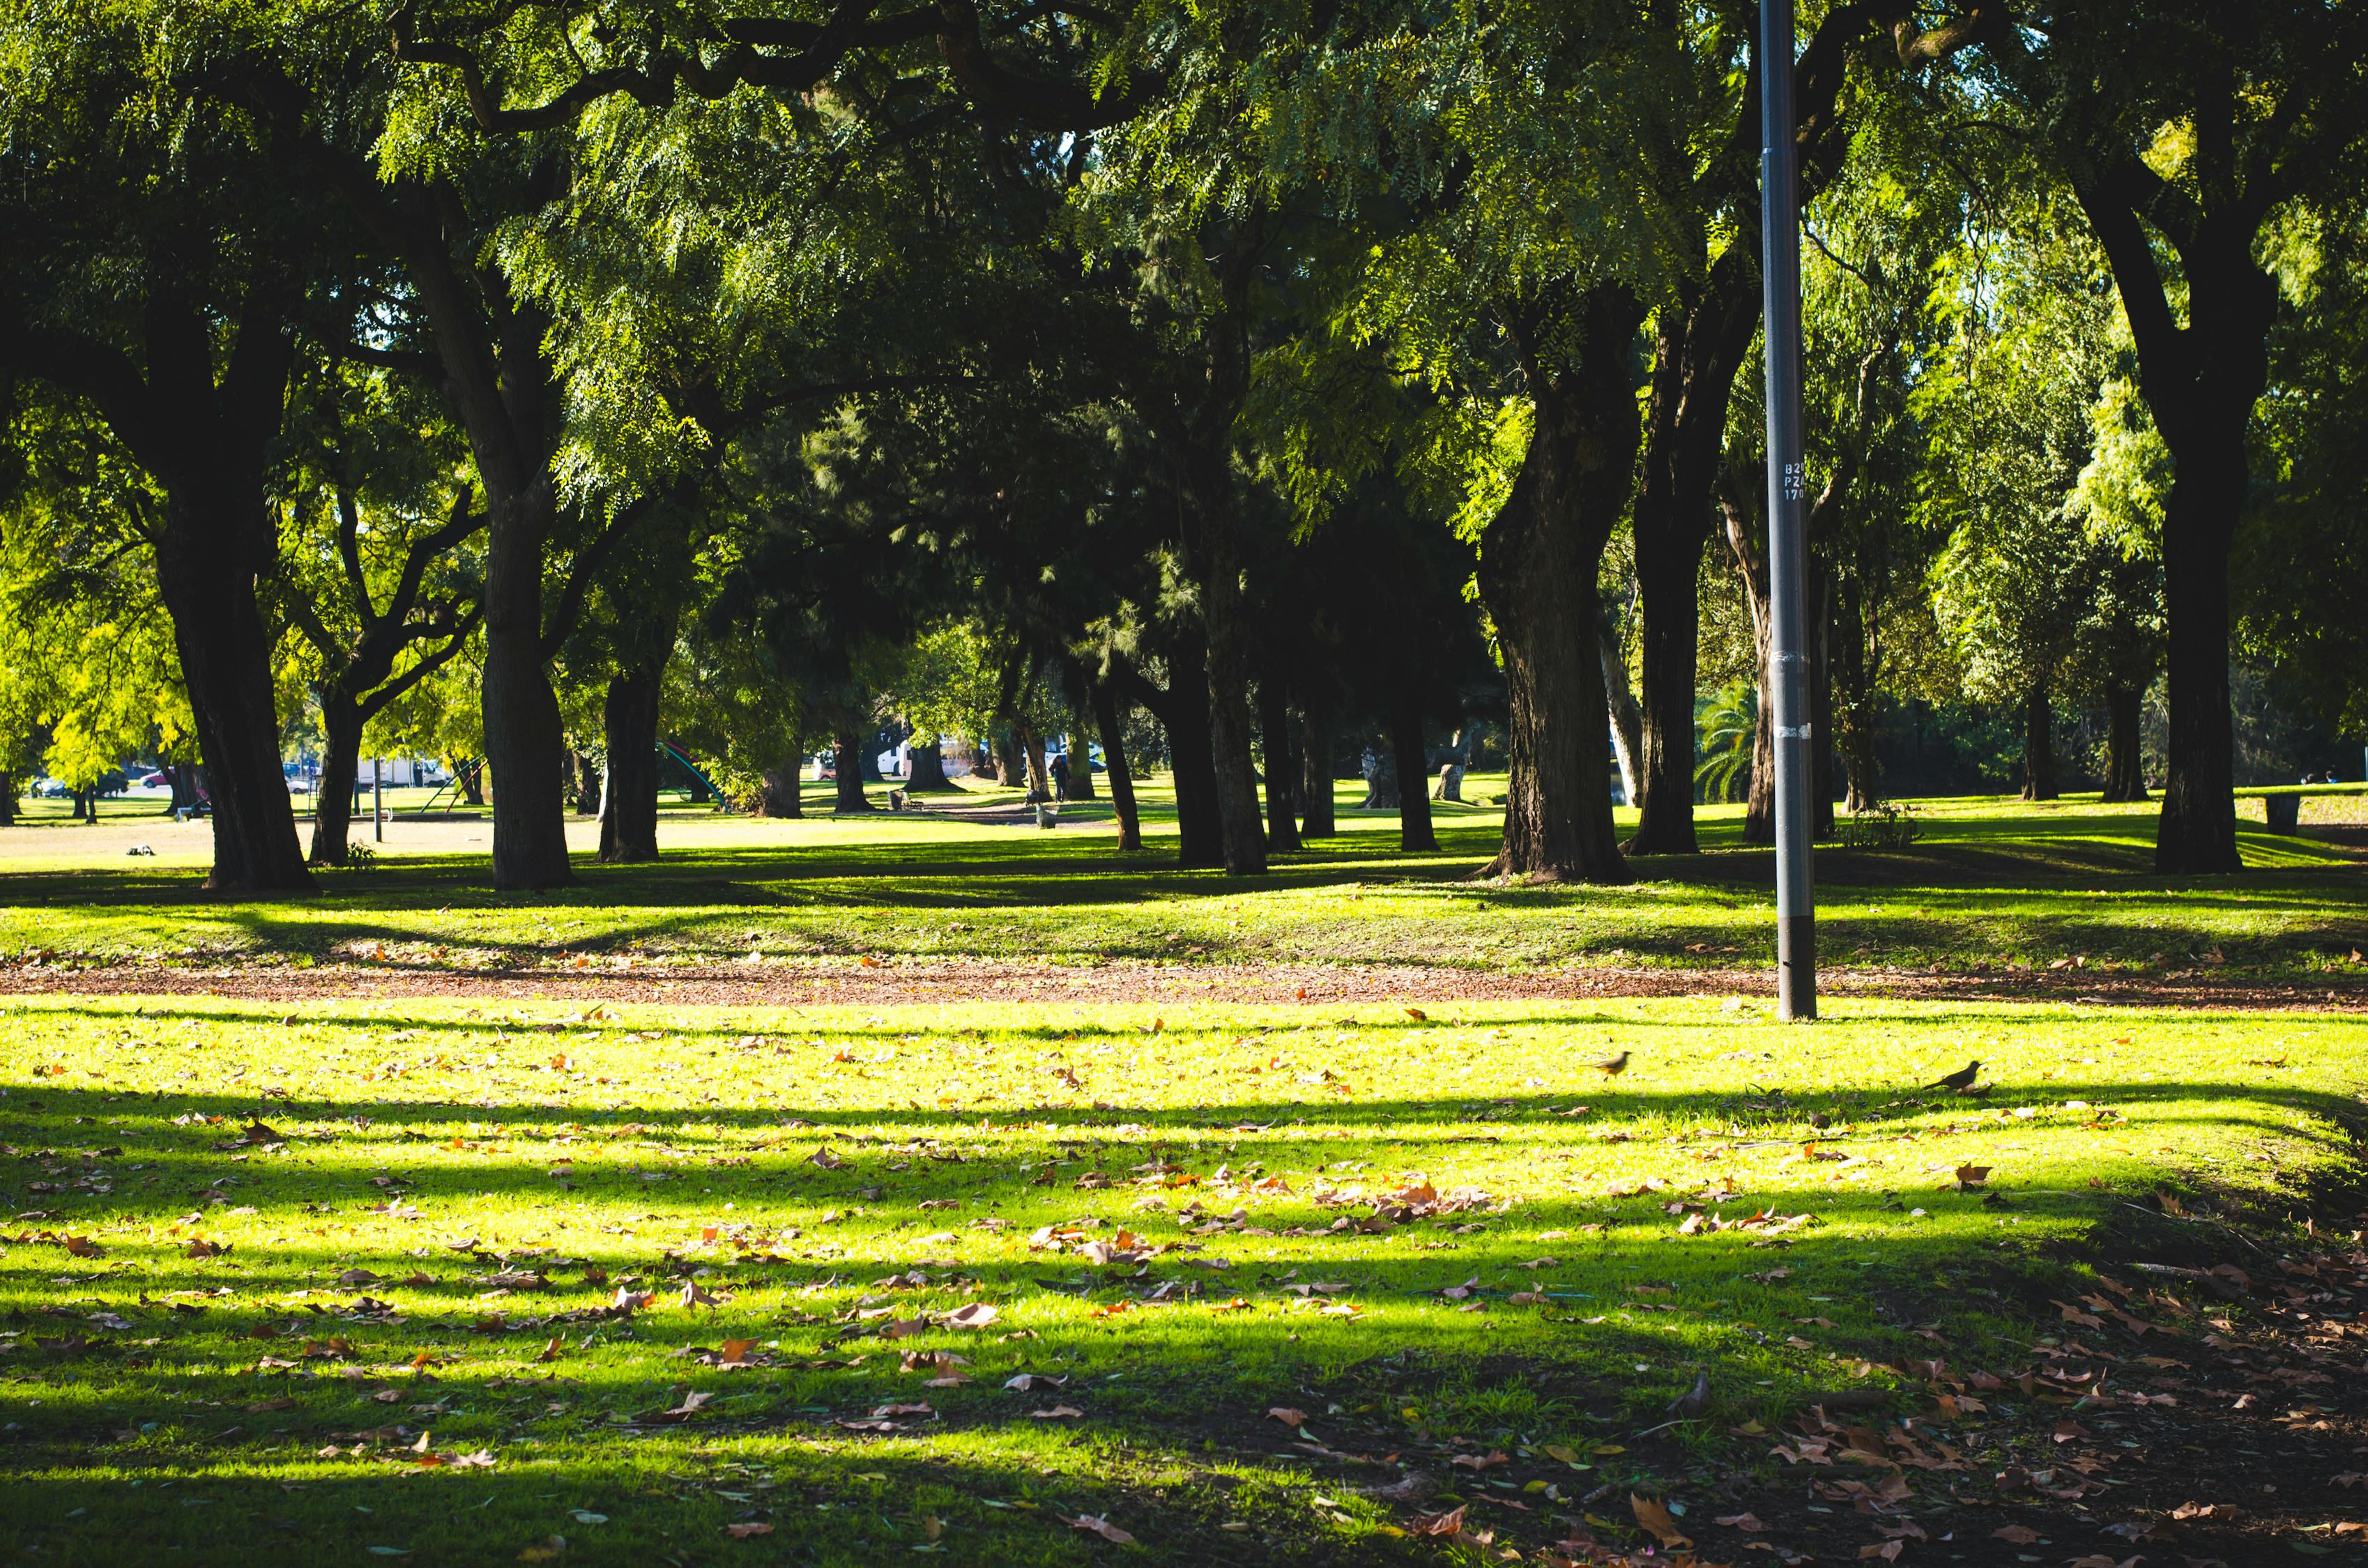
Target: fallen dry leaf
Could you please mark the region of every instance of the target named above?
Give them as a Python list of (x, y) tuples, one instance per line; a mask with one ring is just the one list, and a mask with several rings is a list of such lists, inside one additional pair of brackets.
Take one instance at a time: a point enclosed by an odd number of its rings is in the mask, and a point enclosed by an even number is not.
[(1631, 1494), (1632, 1511), (1639, 1525), (1671, 1551), (1692, 1545), (1665, 1505), (1659, 1501)]
[(1065, 1523), (1076, 1529), (1094, 1534), (1115, 1544), (1124, 1545), (1136, 1543), (1136, 1537), (1111, 1523), (1103, 1516), (1083, 1515), (1071, 1518), (1055, 1514)]
[(1063, 1403), (1047, 1409), (1033, 1411), (1029, 1413), (1031, 1418), (1047, 1420), (1082, 1417), (1084, 1414), (1080, 1409)]
[(1723, 1528), (1732, 1528), (1749, 1533), (1765, 1531), (1768, 1527), (1754, 1515), (1748, 1511), (1740, 1514), (1715, 1517), (1713, 1522)]
[(1304, 1412), (1292, 1407), (1270, 1407), (1266, 1414), (1268, 1418), (1279, 1420), (1288, 1426), (1295, 1428), (1304, 1426), (1308, 1417)]
[(735, 1540), (744, 1540), (772, 1534), (775, 1528), (772, 1524), (760, 1522), (728, 1524), (725, 1528), (727, 1535)]
[(2026, 1526), (2016, 1524), (2009, 1524), (1991, 1532), (1992, 1538), (2018, 1545), (2027, 1545), (2036, 1542), (2040, 1538), (2038, 1532)]

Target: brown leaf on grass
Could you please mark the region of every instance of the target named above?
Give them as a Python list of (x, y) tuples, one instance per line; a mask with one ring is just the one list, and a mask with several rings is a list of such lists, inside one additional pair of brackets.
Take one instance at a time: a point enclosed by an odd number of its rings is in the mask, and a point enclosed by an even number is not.
[(725, 1530), (730, 1539), (744, 1540), (769, 1535), (774, 1532), (775, 1528), (771, 1523), (758, 1522), (726, 1524)]
[(1732, 1528), (1749, 1533), (1763, 1532), (1769, 1528), (1754, 1515), (1748, 1511), (1737, 1515), (1718, 1517), (1713, 1522), (1723, 1528)]
[(233, 1250), (232, 1244), (217, 1243), (201, 1238), (192, 1238), (184, 1249), (184, 1256), (193, 1259), (203, 1259), (227, 1254)]
[(1858, 1552), (1859, 1559), (1896, 1562), (1904, 1551), (1904, 1541), (1896, 1539), (1878, 1543), (1861, 1546)]
[(1113, 1524), (1105, 1517), (1082, 1514), (1073, 1518), (1054, 1514), (1064, 1523), (1076, 1529), (1096, 1535), (1115, 1544), (1122, 1545), (1134, 1544), (1137, 1539), (1130, 1533)]
[(1083, 1417), (1084, 1412), (1076, 1407), (1062, 1403), (1050, 1408), (1029, 1412), (1030, 1418), (1043, 1420), (1078, 1418)]
[(1992, 1167), (1967, 1164), (1958, 1167), (1954, 1173), (1960, 1192), (1980, 1189), (1985, 1184)]
[(1024, 1392), (1032, 1392), (1040, 1388), (1064, 1386), (1068, 1379), (1066, 1375), (1053, 1377), (1042, 1374), (1019, 1373), (1006, 1381), (1004, 1387), (1008, 1390)]
[(2040, 1539), (2039, 1532), (2028, 1527), (2019, 1524), (2009, 1524), (1991, 1532), (1991, 1537), (2015, 1545), (2028, 1545), (2035, 1542)]
[(84, 1257), (95, 1257), (102, 1256), (104, 1249), (87, 1238), (69, 1235), (61, 1244), (70, 1255)]
[(1493, 1450), (1485, 1456), (1463, 1454), (1451, 1457), (1448, 1462), (1452, 1465), (1469, 1469), (1477, 1471), (1509, 1464), (1510, 1459), (1501, 1451)]
[(933, 1407), (926, 1402), (887, 1403), (875, 1407), (871, 1413), (873, 1418), (889, 1419), (913, 1415), (935, 1415)]
[(1292, 1407), (1271, 1407), (1265, 1413), (1268, 1418), (1279, 1420), (1287, 1426), (1295, 1428), (1303, 1426), (1308, 1417), (1304, 1412)]
[(982, 1328), (996, 1322), (999, 1315), (999, 1308), (985, 1302), (969, 1302), (944, 1314), (939, 1320), (944, 1326), (963, 1329)]
[(1672, 1551), (1692, 1545), (1663, 1502), (1631, 1494), (1631, 1508), (1638, 1525)]
[(1423, 1009), (1414, 1006), (1406, 1006), (1404, 1011), (1407, 1017), (1417, 1021), (1427, 1021), (1429, 1016)]
[(555, 1335), (550, 1338), (537, 1358), (539, 1363), (546, 1363), (557, 1360), (561, 1356), (562, 1339)]
[(655, 1421), (680, 1421), (696, 1413), (714, 1397), (712, 1392), (692, 1390), (686, 1392), (680, 1404), (662, 1411), (646, 1419)]
[(725, 1338), (722, 1344), (719, 1366), (745, 1366), (748, 1364), (749, 1355), (758, 1342), (752, 1338)]
[(807, 1162), (822, 1169), (831, 1170), (844, 1168), (848, 1162), (832, 1153), (828, 1146), (818, 1148)]
[(1450, 1537), (1461, 1531), (1469, 1504), (1440, 1513), (1418, 1515), (1408, 1522), (1406, 1528), (1410, 1533), (1417, 1536)]

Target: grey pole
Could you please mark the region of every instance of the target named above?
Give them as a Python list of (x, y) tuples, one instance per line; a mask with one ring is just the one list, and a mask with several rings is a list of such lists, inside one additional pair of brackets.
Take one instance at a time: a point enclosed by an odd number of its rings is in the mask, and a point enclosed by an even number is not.
[(1815, 772), (1808, 694), (1804, 587), (1806, 558), (1803, 508), (1806, 480), (1803, 458), (1798, 201), (1793, 76), (1795, 52), (1794, 0), (1762, 0), (1759, 50), (1763, 119), (1762, 206), (1770, 601), (1777, 866), (1779, 1017), (1788, 1020), (1815, 1018), (1816, 1006), (1816, 959), (1809, 825)]
[(382, 805), (382, 794), (383, 785), (381, 759), (374, 757), (372, 795), (374, 824), (374, 839), (382, 843), (383, 839), (384, 814)]

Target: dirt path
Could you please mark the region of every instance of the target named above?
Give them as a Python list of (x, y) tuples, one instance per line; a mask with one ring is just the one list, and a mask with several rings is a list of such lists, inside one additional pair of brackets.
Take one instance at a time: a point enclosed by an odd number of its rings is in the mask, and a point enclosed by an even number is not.
[[(1524, 973), (1401, 965), (1100, 963), (1069, 966), (1001, 960), (833, 960), (694, 966), (586, 964), (530, 970), (466, 970), (390, 961), (301, 969), (262, 965), (183, 966), (27, 963), (0, 968), (0, 994), (204, 994), (271, 1002), (330, 999), (484, 998), (736, 1006), (944, 1005), (965, 1002), (1108, 1005), (1216, 1003), (1325, 1006), (1497, 1001), (1588, 1001), (1616, 997), (1770, 997), (1770, 973), (1763, 969), (1594, 968)], [(2214, 978), (2209, 971), (2144, 980), (2048, 971), (1976, 976), (1836, 969), (1821, 976), (1826, 994), (1839, 997), (2017, 1001), (2123, 1006), (2368, 1012), (2368, 978), (2309, 985)]]

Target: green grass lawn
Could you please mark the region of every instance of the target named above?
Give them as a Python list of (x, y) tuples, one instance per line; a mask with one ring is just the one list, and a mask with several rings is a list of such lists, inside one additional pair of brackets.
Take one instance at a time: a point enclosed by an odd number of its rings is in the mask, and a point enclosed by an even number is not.
[[(0, 1278), (0, 1557), (38, 1562), (877, 1562), (924, 1552), (980, 1563), (1439, 1561), (1440, 1546), (1406, 1531), (1452, 1507), (1527, 1561), (1571, 1528), (1634, 1547), (1630, 1493), (1670, 1502), (1723, 1560), (1744, 1540), (1706, 1522), (1783, 1467), (1729, 1429), (1777, 1428), (1813, 1398), (1873, 1388), (1907, 1410), (1935, 1359), (2011, 1376), (2063, 1303), (2093, 1295), (2097, 1237), (2118, 1229), (2165, 1258), (2211, 1254), (2229, 1216), (2279, 1232), (2310, 1195), (2351, 1179), (2367, 1023), (2338, 1017), (1860, 1000), (1798, 1028), (1740, 999), (1267, 1008), (595, 1009), (460, 1001), (250, 1006), (208, 998), (14, 998), (0, 1004), (0, 1197), (13, 1211)], [(1387, 1454), (1434, 1479), (1418, 1506), (1363, 1494), (1400, 1471), (1346, 1460)], [(1866, 1532), (1846, 1517), (1810, 1521), (1793, 1546), (1850, 1559)], [(1991, 1091), (1961, 1098), (1914, 1088), (1976, 1055)], [(1981, 1436), (1941, 1429), (1973, 1456), (1974, 1483), (2002, 1460)], [(1700, 1374), (1709, 1401), (1692, 1420), (1663, 1426)], [(1129, 1548), (1064, 1521), (1091, 1517), (1137, 1539)], [(1588, 1064), (1625, 1050), (1632, 1065), (1609, 1079)]]
[[(1636, 859), (1637, 882), (1622, 888), (1499, 886), (1469, 880), (1495, 851), (1499, 817), (1489, 806), (1442, 806), (1440, 853), (1399, 853), (1394, 814), (1343, 812), (1341, 834), (1251, 880), (1172, 870), (1173, 812), (1153, 788), (1144, 853), (1118, 855), (1105, 802), (1073, 807), (1056, 832), (919, 814), (767, 824), (676, 806), (660, 829), (668, 857), (655, 866), (610, 868), (580, 858), (578, 886), (548, 895), (496, 895), (487, 886), (484, 848), (396, 854), (324, 875), (319, 898), (268, 903), (226, 901), (195, 888), (203, 839), (156, 858), (75, 858), (72, 827), (35, 829), (0, 866), (0, 959), (188, 964), (349, 961), (429, 971), (715, 963), (760, 953), (773, 962), (875, 957), (1094, 961), (1395, 963), (1496, 972), (1597, 964), (1726, 968), (1763, 963), (1770, 943), (1771, 856), (1740, 843), (1740, 807), (1705, 808), (1703, 855)], [(2300, 837), (2244, 830), (2245, 874), (2171, 881), (2150, 873), (2154, 808), (1983, 801), (1918, 801), (1918, 839), (1903, 852), (1827, 849), (1818, 854), (1821, 943), (1829, 964), (1867, 969), (2005, 970), (2078, 960), (2102, 972), (2149, 976), (2195, 967), (2287, 981), (2366, 972), (2353, 952), (2368, 948), (2368, 883), (2362, 848), (2325, 829)]]

